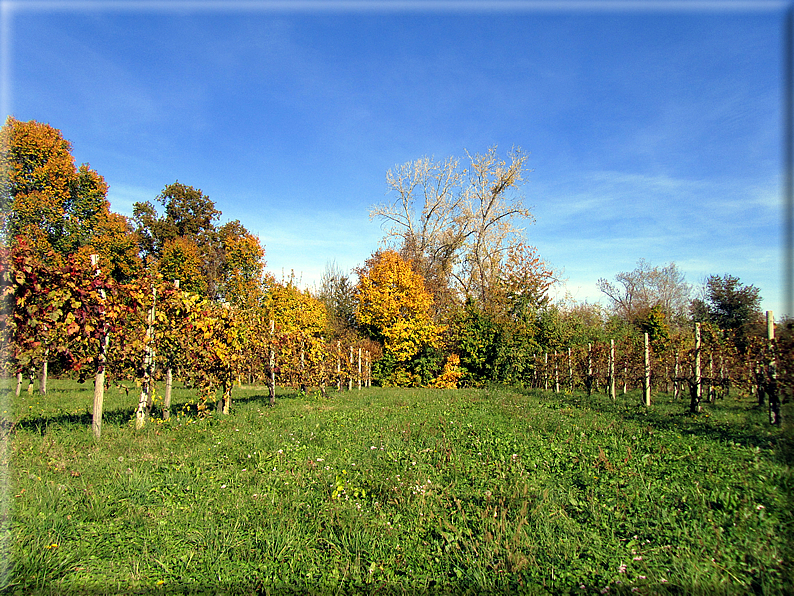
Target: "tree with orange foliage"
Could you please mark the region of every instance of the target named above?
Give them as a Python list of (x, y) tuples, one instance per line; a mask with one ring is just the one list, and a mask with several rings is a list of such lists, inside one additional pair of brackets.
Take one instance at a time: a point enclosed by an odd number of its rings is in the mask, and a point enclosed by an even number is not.
[(111, 212), (107, 198), (108, 186), (103, 178), (86, 163), (76, 168), (71, 151), (71, 144), (63, 138), (61, 131), (47, 124), (34, 121), (22, 122), (10, 117), (0, 131), (2, 150), (0, 157), (0, 208), (3, 217), (2, 230), (6, 239), (16, 243), (18, 238), (25, 238), (37, 255), (49, 265), (60, 266), (68, 255), (78, 255), (78, 261), (87, 263), (89, 254), (99, 254), (101, 268), (117, 280), (127, 281), (140, 272), (137, 244), (125, 217)]

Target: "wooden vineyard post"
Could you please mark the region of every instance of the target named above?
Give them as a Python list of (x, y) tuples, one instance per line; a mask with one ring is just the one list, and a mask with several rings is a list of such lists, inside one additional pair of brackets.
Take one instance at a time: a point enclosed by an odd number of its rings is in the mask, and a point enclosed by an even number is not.
[(647, 408), (651, 406), (651, 376), (650, 359), (649, 336), (647, 332), (644, 335), (644, 381), (643, 385), (644, 391), (644, 404)]
[(690, 391), (690, 413), (698, 413), (702, 410), (700, 404), (702, 392), (701, 365), (701, 324), (696, 322), (695, 333), (695, 385)]
[(720, 398), (723, 399), (729, 396), (729, 383), (726, 382), (724, 360), (724, 354), (720, 353), (720, 383), (721, 391)]
[(371, 369), (370, 354), (369, 350), (365, 350), (365, 387), (371, 387)]
[(770, 424), (779, 426), (781, 422), (780, 404), (777, 385), (777, 370), (775, 355), (775, 333), (773, 311), (766, 311), (767, 323), (767, 331), (769, 351), (768, 374), (766, 394), (768, 395)]
[(555, 383), (555, 393), (559, 393), (559, 381), (558, 354), (555, 350), (554, 357), (554, 361)]
[(709, 363), (708, 402), (713, 404), (715, 401), (714, 374), (713, 373), (713, 351), (711, 348), (709, 351)]
[(574, 384), (573, 378), (572, 355), (572, 351), (570, 347), (568, 349), (568, 362), (569, 384), (569, 391), (573, 394)]
[(616, 399), (615, 369), (615, 348), (614, 339), (610, 339), (610, 353), (609, 366), (610, 388), (610, 394), (613, 401)]
[(339, 339), (336, 344), (337, 350), (337, 366), (336, 370), (337, 374), (337, 389), (340, 393), (342, 388), (341, 363), (341, 345)]
[(269, 406), (275, 406), (275, 347), (274, 343), (275, 337), (274, 328), (274, 320), (270, 320), (270, 340), (269, 363), (269, 367), (270, 371), (268, 387), (269, 391)]
[(141, 387), (141, 394), (136, 412), (136, 421), (135, 425), (137, 430), (141, 429), (144, 425), (148, 413), (151, 406), (152, 396), (154, 368), (153, 328), (155, 319), (156, 297), (156, 288), (153, 284), (152, 289), (152, 304), (147, 317), (147, 328), (144, 343), (145, 347), (143, 373), (144, 376)]
[(587, 386), (588, 398), (592, 393), (593, 378), (592, 369), (592, 344), (588, 342), (588, 358), (587, 379), (586, 386)]
[(548, 374), (547, 372), (548, 368), (548, 353), (544, 351), (544, 390), (548, 392)]
[(358, 387), (359, 392), (362, 387), (362, 349), (363, 348), (359, 347), (358, 352), (358, 381), (357, 379)]
[(675, 355), (674, 374), (673, 388), (674, 392), (674, 399), (678, 400), (680, 396), (679, 387), (680, 389), (679, 372), (679, 355), (677, 349)]
[(306, 394), (307, 387), (306, 389), (305, 377), (306, 379), (305, 370), (305, 344), (302, 340), (301, 346), (300, 357), (300, 387), (302, 392)]
[[(170, 417), (170, 410), (172, 395), (173, 377), (171, 364), (169, 363), (166, 370), (165, 388), (163, 410), (163, 419), (167, 421)], [(180, 280), (176, 279), (173, 280), (174, 288), (178, 290), (180, 285)]]
[[(94, 393), (92, 423), (92, 430), (96, 439), (100, 438), (101, 432), (103, 412), (106, 357), (109, 341), (109, 334), (106, 330), (97, 358), (97, 370), (94, 383)], [(91, 257), (92, 266), (95, 267), (95, 277), (99, 275), (100, 271), (98, 267), (98, 255), (93, 254)], [(106, 298), (104, 290), (100, 290), (100, 296), (103, 302)], [(104, 316), (104, 308), (102, 308), (102, 313)]]
[(354, 356), (354, 352), (352, 344), (349, 349), (349, 363), (348, 384), (348, 391), (352, 391), (353, 385), (353, 374)]
[(39, 391), (41, 395), (46, 395), (47, 390), (48, 370), (48, 362), (49, 348), (46, 348), (40, 374), (39, 385)]

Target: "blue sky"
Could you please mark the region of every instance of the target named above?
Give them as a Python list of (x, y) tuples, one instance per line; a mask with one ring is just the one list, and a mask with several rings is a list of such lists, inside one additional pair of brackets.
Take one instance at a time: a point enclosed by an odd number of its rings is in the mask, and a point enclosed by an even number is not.
[(634, 268), (641, 257), (658, 266), (674, 261), (695, 286), (710, 274), (730, 274), (761, 289), (763, 308), (782, 312), (782, 37), (784, 2), (726, 3), (586, 3), (418, 4), (405, 3), (384, 9), (375, 3), (253, 3), (109, 2), (4, 3), (2, 109), (19, 119), (49, 122), (71, 140), (77, 163), (88, 162), (109, 182), (112, 210), (129, 215), (134, 201), (150, 200), (175, 179), (203, 190), (223, 213), (223, 221), (238, 219), (265, 244), (269, 269), (279, 277), (293, 269), (311, 287), (332, 259), (345, 271), (361, 264), (378, 246), (384, 232), (367, 214), (372, 205), (388, 200), (385, 174), (393, 166), (427, 155), (440, 159), (485, 151), (494, 144), (503, 156), (515, 145), (530, 154), (522, 193), (536, 220), (525, 229), (528, 240), (567, 280), (564, 288), (575, 300), (601, 301), (596, 281)]

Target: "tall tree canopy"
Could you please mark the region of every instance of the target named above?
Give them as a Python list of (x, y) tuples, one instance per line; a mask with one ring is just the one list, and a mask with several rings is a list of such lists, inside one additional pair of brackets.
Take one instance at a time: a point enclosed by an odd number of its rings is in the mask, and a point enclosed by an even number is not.
[(751, 326), (762, 318), (760, 290), (752, 285), (743, 285), (738, 278), (727, 274), (723, 276), (711, 275), (706, 280), (701, 297), (692, 301), (691, 308), (693, 318), (697, 321), (710, 322), (720, 329), (732, 332), (736, 335), (740, 346), (744, 346), (746, 337), (751, 331)]
[(155, 200), (164, 208), (161, 216), (152, 202), (134, 203), (133, 217), (137, 227), (141, 252), (147, 260), (155, 263), (163, 275), (183, 280), (190, 285), (190, 289), (215, 300), (225, 300), (239, 304), (251, 298), (251, 292), (260, 292), (264, 265), (264, 250), (257, 237), (252, 234), (237, 220), (218, 227), (217, 223), (221, 213), (210, 198), (200, 190), (177, 181), (165, 187)]
[(140, 267), (135, 239), (128, 221), (122, 216), (111, 212), (107, 198), (108, 186), (103, 178), (86, 163), (76, 168), (71, 151), (71, 145), (55, 127), (32, 120), (23, 123), (10, 116), (0, 132), (2, 151), (0, 158), (0, 209), (3, 215), (2, 230), (6, 239), (16, 243), (16, 238), (25, 238), (40, 258), (52, 261), (52, 265), (61, 264), (66, 256), (72, 254), (99, 254), (101, 267), (117, 279), (128, 279), (136, 275)]

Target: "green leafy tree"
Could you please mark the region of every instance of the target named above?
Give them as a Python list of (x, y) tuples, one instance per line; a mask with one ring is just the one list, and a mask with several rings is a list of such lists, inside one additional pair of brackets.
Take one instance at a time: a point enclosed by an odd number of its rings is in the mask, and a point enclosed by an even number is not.
[(691, 306), (692, 317), (697, 322), (709, 322), (724, 331), (733, 334), (738, 347), (743, 350), (747, 347), (748, 336), (765, 332), (765, 328), (760, 323), (763, 317), (760, 306), (761, 302), (760, 290), (754, 286), (742, 284), (738, 278), (726, 274), (722, 276), (712, 275), (707, 278), (702, 297), (692, 301)]

